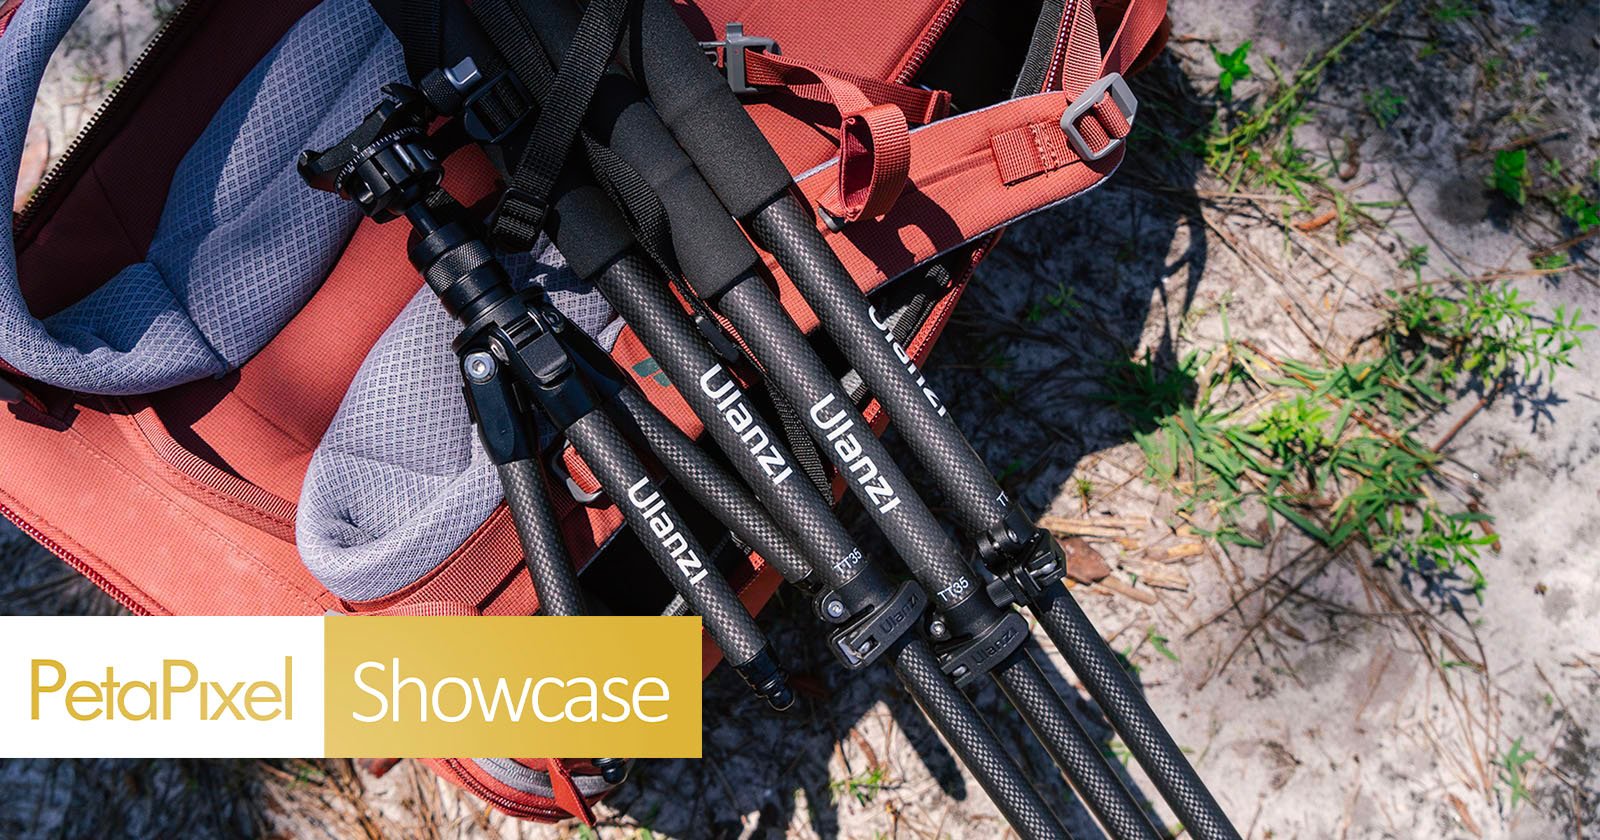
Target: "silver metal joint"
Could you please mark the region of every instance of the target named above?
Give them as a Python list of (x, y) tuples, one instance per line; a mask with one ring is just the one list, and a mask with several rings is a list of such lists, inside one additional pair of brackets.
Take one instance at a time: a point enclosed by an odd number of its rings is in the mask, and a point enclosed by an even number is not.
[(462, 362), (464, 376), (474, 384), (485, 384), (493, 378), (497, 371), (497, 364), (492, 354), (485, 351), (475, 351), (466, 355)]

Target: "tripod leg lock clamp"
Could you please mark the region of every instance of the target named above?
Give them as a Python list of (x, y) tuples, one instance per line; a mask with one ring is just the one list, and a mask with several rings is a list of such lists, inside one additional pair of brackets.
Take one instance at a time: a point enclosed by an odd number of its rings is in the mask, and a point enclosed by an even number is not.
[(939, 651), (941, 668), (950, 677), (957, 687), (965, 687), (976, 681), (1019, 648), (1030, 634), (1027, 620), (1015, 610), (1006, 610), (1003, 617), (975, 636), (957, 644)]
[(1018, 510), (1012, 509), (1004, 519), (978, 538), (978, 556), (995, 577), (986, 584), (987, 594), (996, 605), (1003, 607), (1016, 603), (1032, 603), (1048, 588), (1064, 578), (1066, 570), (1065, 553), (1052, 534), (1034, 524)]
[(477, 427), (486, 452), (495, 464), (505, 464), (530, 458), (533, 454), (526, 418), (512, 390), (511, 385), (503, 376), (503, 369), (488, 351), (471, 347), (459, 349), (464, 382), (463, 390), (470, 416)]
[[(847, 670), (858, 670), (870, 664), (895, 645), (900, 638), (917, 626), (928, 605), (927, 596), (919, 585), (912, 581), (906, 581), (897, 588), (893, 596), (832, 634), (830, 640), (833, 651)], [(833, 593), (825, 592), (818, 599), (818, 604), (827, 606)]]

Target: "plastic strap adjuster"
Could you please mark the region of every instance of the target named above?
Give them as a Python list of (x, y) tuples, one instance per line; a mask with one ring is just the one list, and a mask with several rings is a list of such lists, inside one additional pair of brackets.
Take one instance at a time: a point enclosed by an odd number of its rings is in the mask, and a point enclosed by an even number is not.
[(724, 38), (718, 41), (700, 42), (701, 49), (714, 60), (719, 47), (724, 51), (723, 69), (732, 90), (737, 94), (755, 93), (757, 89), (748, 84), (745, 53), (752, 49), (781, 56), (781, 50), (776, 39), (745, 35), (741, 22), (730, 22), (725, 25)]
[[(444, 113), (460, 113), (467, 135), (482, 143), (501, 144), (537, 110), (531, 105), (532, 99), (513, 74), (504, 71), (491, 78), (485, 76), (474, 61), (469, 56), (455, 66), (438, 71), (446, 85), (455, 92), (456, 102), (434, 102), (439, 86), (424, 85), (433, 94), (429, 100)], [(490, 104), (489, 97), (495, 97), (494, 105)]]
[(1129, 125), (1133, 123), (1138, 107), (1138, 101), (1122, 75), (1116, 72), (1111, 72), (1094, 83), (1070, 104), (1060, 120), (1060, 126), (1072, 147), (1083, 161), (1097, 161), (1112, 153), (1124, 143), (1126, 137), (1110, 137), (1110, 141), (1099, 151), (1092, 150), (1076, 124), (1091, 112), (1109, 93), (1111, 99)]

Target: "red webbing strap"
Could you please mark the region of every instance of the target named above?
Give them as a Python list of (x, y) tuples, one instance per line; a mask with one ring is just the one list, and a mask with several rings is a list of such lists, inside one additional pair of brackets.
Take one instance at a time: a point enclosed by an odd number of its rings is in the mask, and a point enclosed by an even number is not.
[(545, 763), (556, 803), (559, 807), (581, 820), (586, 826), (594, 826), (596, 818), (590, 805), (579, 791), (565, 762), (558, 759), (546, 759)]
[(752, 86), (785, 88), (796, 95), (816, 101), (833, 102), (818, 76), (823, 74), (852, 84), (874, 105), (894, 105), (901, 108), (910, 124), (927, 124), (948, 115), (951, 98), (948, 91), (924, 89), (881, 80), (831, 68), (813, 67), (770, 53), (747, 50), (745, 54), (746, 82)]
[[(1089, 87), (1109, 73), (1126, 73), (1165, 19), (1165, 0), (1130, 0), (1122, 22), (1105, 54), (1101, 55), (1097, 27), (1089, 0), (1073, 0), (1063, 20), (1063, 38), (1058, 39), (1065, 44), (1047, 78), (1054, 80), (1063, 94), (1064, 108), (1076, 101)], [(990, 144), (1004, 184), (1010, 185), (1081, 161), (1058, 122), (1038, 122), (996, 134)], [(1089, 149), (1096, 152), (1129, 135), (1132, 127), (1108, 92), (1077, 120), (1076, 127)]]
[(1111, 72), (1127, 73), (1139, 59), (1146, 47), (1157, 34), (1166, 18), (1166, 5), (1164, 0), (1132, 0), (1126, 11), (1120, 27), (1108, 46), (1101, 67), (1101, 75)]
[(779, 87), (805, 99), (832, 105), (841, 114), (838, 183), (820, 202), (824, 210), (844, 223), (884, 215), (894, 204), (905, 187), (910, 165), (909, 124), (933, 122), (949, 113), (949, 92), (925, 90), (876, 80), (841, 71), (806, 66), (772, 54), (751, 51), (746, 53), (746, 83), (760, 87)]

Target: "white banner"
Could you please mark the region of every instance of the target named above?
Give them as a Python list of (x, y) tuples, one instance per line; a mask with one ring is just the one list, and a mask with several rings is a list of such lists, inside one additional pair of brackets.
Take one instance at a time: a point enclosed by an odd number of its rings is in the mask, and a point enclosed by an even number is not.
[(315, 617), (0, 617), (0, 757), (292, 757), (324, 755), (324, 618)]

